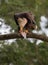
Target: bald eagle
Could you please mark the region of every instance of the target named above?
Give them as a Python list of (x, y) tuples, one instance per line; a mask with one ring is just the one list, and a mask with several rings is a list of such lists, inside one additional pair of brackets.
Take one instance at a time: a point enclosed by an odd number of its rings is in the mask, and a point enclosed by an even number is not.
[(37, 29), (37, 26), (35, 21), (34, 16), (31, 12), (23, 12), (21, 13), (15, 13), (14, 16), (15, 21), (18, 26), (18, 33), (19, 31), (21, 35), (25, 38), (26, 38), (26, 34), (30, 32), (31, 32), (31, 30)]

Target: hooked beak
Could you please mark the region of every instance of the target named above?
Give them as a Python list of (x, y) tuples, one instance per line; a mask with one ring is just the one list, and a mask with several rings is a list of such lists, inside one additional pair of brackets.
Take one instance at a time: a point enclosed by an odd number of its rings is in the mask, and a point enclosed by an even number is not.
[(37, 24), (35, 27), (35, 30), (39, 29), (38, 28)]

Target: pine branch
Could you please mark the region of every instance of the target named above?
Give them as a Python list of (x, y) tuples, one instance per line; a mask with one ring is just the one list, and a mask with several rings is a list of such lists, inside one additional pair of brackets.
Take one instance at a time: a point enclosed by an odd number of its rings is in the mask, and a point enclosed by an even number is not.
[[(18, 33), (12, 33), (8, 34), (0, 35), (0, 40), (5, 40), (18, 38), (24, 38)], [(27, 38), (33, 38), (37, 39), (48, 42), (48, 37), (44, 35), (41, 35), (33, 33), (29, 33), (28, 35), (27, 33)]]

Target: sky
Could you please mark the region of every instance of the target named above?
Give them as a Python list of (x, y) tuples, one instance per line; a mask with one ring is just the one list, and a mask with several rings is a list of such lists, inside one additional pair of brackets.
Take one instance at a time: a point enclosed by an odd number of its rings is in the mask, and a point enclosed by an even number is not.
[[(47, 37), (48, 35), (48, 28), (46, 28), (48, 25), (48, 18), (44, 17), (46, 16), (41, 16), (40, 19), (39, 24), (41, 29), (37, 31), (38, 30), (34, 30), (32, 31), (33, 33), (42, 34), (44, 33)], [(12, 30), (11, 26), (10, 26), (7, 24), (5, 24), (5, 20), (1, 18), (0, 19), (0, 35), (3, 34), (1, 35), (7, 34), (14, 33), (14, 30)], [(8, 44), (6, 43), (11, 44), (13, 41), (14, 43), (16, 39), (12, 39), (10, 40), (5, 40), (5, 44)], [(37, 44), (44, 42), (40, 40), (36, 40), (36, 44)], [(28, 39), (30, 42), (34, 42), (35, 39), (29, 38)], [(13, 31), (10, 31), (11, 30)]]

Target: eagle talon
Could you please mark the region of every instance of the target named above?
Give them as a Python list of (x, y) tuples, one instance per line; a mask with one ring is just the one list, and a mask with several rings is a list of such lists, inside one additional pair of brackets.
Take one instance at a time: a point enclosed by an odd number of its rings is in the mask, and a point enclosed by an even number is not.
[(28, 30), (24, 30), (25, 33), (29, 33), (29, 31)]

